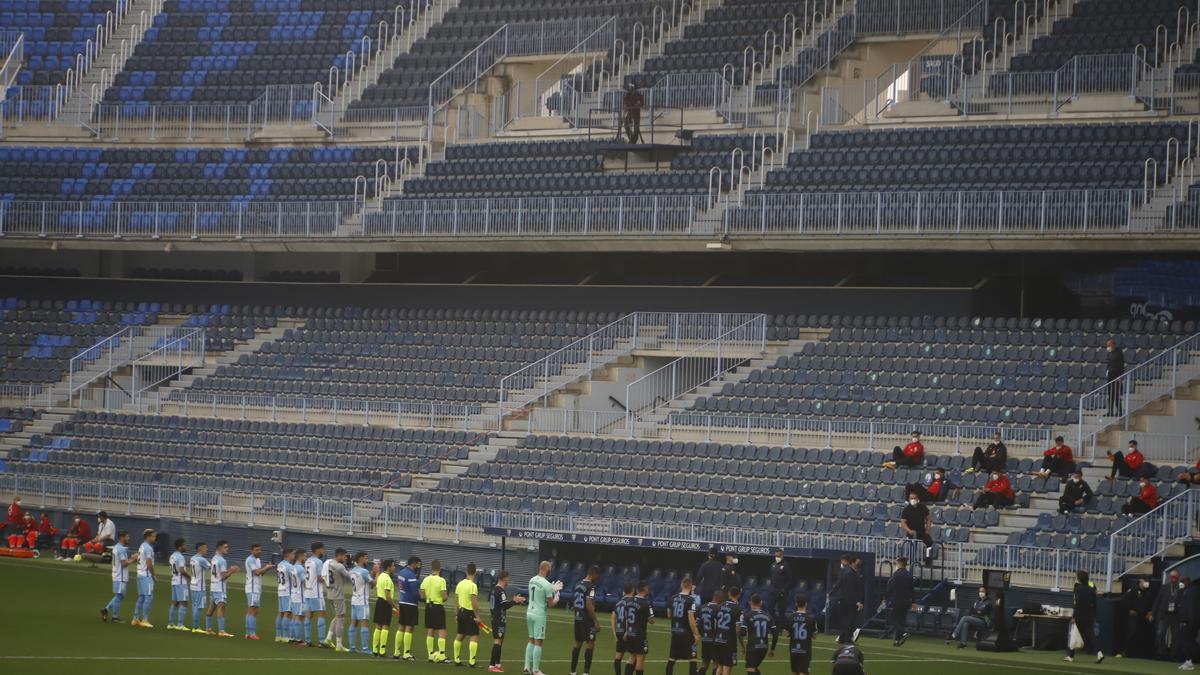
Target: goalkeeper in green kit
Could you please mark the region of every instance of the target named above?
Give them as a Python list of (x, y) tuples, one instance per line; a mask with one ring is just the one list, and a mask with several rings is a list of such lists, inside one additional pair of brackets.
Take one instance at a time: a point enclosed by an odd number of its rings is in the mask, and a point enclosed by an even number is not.
[(523, 673), (530, 675), (543, 675), (540, 667), (547, 620), (547, 607), (553, 607), (557, 602), (563, 585), (561, 581), (549, 582), (547, 578), (551, 569), (551, 563), (543, 560), (539, 565), (538, 574), (531, 579), (528, 585), (528, 599), (527, 622), (529, 640), (526, 648)]

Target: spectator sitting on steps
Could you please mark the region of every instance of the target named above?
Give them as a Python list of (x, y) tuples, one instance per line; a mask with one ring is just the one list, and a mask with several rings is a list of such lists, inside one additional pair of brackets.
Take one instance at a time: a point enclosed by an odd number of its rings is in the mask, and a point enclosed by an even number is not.
[(990, 506), (997, 509), (1012, 506), (1015, 502), (1015, 496), (1008, 475), (993, 470), (989, 480), (980, 492), (974, 504), (973, 508), (977, 509)]
[(1107, 456), (1112, 462), (1112, 466), (1108, 480), (1112, 481), (1118, 473), (1123, 478), (1138, 478), (1144, 476), (1156, 475), (1157, 469), (1153, 464), (1146, 462), (1143, 455), (1138, 449), (1138, 444), (1136, 440), (1130, 440), (1128, 444), (1128, 451), (1123, 454), (1119, 451), (1115, 453), (1109, 452)]
[(1080, 470), (1075, 470), (1065, 485), (1059, 500), (1059, 513), (1068, 514), (1085, 507), (1092, 501), (1094, 494), (1091, 487), (1084, 479)]
[(905, 467), (910, 468), (920, 466), (923, 462), (924, 448), (919, 431), (913, 430), (910, 436), (910, 442), (902, 448), (898, 446), (894, 446), (892, 459), (884, 462), (883, 467), (894, 470), (898, 467)]
[(993, 442), (987, 446), (986, 450), (978, 446), (974, 449), (971, 466), (965, 473), (973, 473), (977, 471), (998, 472), (1007, 472), (1007, 449), (1000, 432), (996, 431), (993, 436)]
[(1062, 436), (1057, 436), (1054, 445), (1043, 453), (1044, 457), (1041, 468), (1036, 474), (1044, 479), (1054, 474), (1066, 480), (1075, 470), (1076, 465), (1073, 457), (1073, 452), (1070, 446), (1066, 445)]
[(1141, 476), (1140, 480), (1141, 484), (1141, 489), (1138, 495), (1130, 498), (1128, 502), (1122, 506), (1122, 513), (1128, 515), (1138, 515), (1147, 513), (1157, 507), (1159, 500), (1156, 488), (1150, 481), (1149, 476)]

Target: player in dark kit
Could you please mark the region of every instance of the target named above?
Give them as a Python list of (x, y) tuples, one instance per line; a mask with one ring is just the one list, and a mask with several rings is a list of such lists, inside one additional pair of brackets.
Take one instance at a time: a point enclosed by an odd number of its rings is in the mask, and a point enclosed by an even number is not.
[(625, 675), (642, 675), (644, 671), (645, 658), (648, 651), (648, 625), (654, 623), (652, 606), (648, 597), (649, 585), (647, 581), (643, 580), (638, 583), (636, 596), (630, 599), (631, 603), (625, 613), (625, 647), (624, 651), (628, 653), (629, 657), (625, 664)]
[(865, 675), (864, 662), (864, 656), (861, 650), (853, 643), (840, 646), (832, 658), (832, 675)]
[(573, 590), (573, 607), (575, 640), (571, 658), (571, 675), (576, 675), (581, 648), (586, 645), (583, 674), (588, 675), (593, 659), (594, 647), (598, 624), (595, 612), (594, 598), (595, 594), (595, 584), (600, 574), (599, 567), (591, 566), (588, 570), (587, 575), (576, 584)]
[(492, 590), (490, 603), (493, 639), (493, 643), (489, 667), (489, 672), (503, 672), (501, 664), (501, 652), (506, 630), (507, 610), (516, 604), (525, 602), (525, 597), (519, 594), (511, 595), (507, 591), (510, 575), (507, 571), (501, 570), (498, 574)]
[(689, 662), (689, 675), (696, 675), (696, 644), (701, 640), (695, 611), (696, 601), (691, 576), (686, 576), (682, 579), (680, 592), (671, 598), (667, 606), (668, 616), (671, 622), (671, 641), (665, 675), (673, 675), (676, 661), (685, 660)]
[(615, 605), (611, 615), (611, 623), (616, 651), (614, 658), (614, 675), (622, 675), (622, 664), (627, 650), (626, 639), (627, 622), (626, 617), (635, 610), (636, 604), (634, 597), (634, 586), (630, 583), (626, 583), (623, 588), (624, 595)]
[[(807, 597), (801, 593), (796, 599), (796, 609), (788, 619), (787, 627), (789, 631), (791, 671), (794, 675), (807, 675), (810, 669), (812, 650), (812, 639), (817, 627), (815, 619), (807, 614)], [(773, 656), (778, 638), (778, 631), (773, 639), (770, 655)]]
[(738, 625), (738, 631), (740, 635), (745, 637), (746, 673), (757, 673), (759, 667), (768, 655), (770, 639), (775, 632), (775, 624), (773, 618), (763, 610), (763, 600), (760, 594), (755, 593), (750, 597), (750, 611), (743, 615)]
[(739, 601), (741, 589), (737, 585), (728, 589), (728, 598), (721, 605), (716, 614), (716, 625), (714, 643), (714, 651), (715, 659), (718, 665), (718, 672), (722, 675), (730, 675), (732, 668), (737, 663), (738, 643), (737, 629), (741, 614)]
[(712, 599), (701, 607), (697, 615), (698, 622), (701, 629), (701, 673), (704, 675), (708, 674), (710, 664), (714, 664), (718, 670), (720, 665), (716, 663), (715, 643), (716, 631), (716, 614), (725, 600), (724, 591), (718, 590), (714, 592)]

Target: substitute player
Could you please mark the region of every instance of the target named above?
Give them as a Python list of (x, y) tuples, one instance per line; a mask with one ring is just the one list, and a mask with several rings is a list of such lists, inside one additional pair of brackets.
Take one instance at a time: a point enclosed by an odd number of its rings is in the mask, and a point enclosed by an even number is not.
[[(311, 555), (305, 560), (305, 584), (303, 594), (305, 605), (308, 611), (308, 618), (303, 625), (303, 640), (307, 646), (322, 646), (321, 639), (326, 633), (326, 623), (325, 598), (322, 590), (324, 583), (322, 574), (324, 563), (325, 547), (322, 542), (314, 542), (311, 546)], [(310, 631), (313, 627), (317, 631), (315, 640)]]
[(525, 657), (525, 671), (538, 675), (543, 675), (540, 669), (543, 646), (546, 630), (547, 609), (556, 605), (558, 601), (558, 594), (562, 587), (562, 581), (549, 582), (548, 578), (551, 568), (550, 561), (540, 561), (538, 573), (529, 581), (529, 603), (527, 613), (528, 640)]
[(288, 642), (292, 624), (291, 609), (291, 566), (294, 553), (292, 548), (282, 550), (280, 563), (276, 566), (277, 586), (278, 612), (275, 635), (275, 642)]
[(690, 576), (683, 576), (680, 587), (680, 592), (672, 597), (668, 604), (668, 617), (671, 622), (671, 640), (666, 669), (666, 675), (673, 675), (675, 665), (678, 660), (686, 660), (689, 664), (689, 675), (696, 675), (697, 666), (696, 655), (696, 646), (701, 640), (695, 611), (696, 599), (693, 581)]
[[(325, 561), (322, 567), (322, 578), (328, 598), (328, 611), (332, 613), (332, 618), (329, 624), (329, 628), (324, 638), (323, 645), (332, 648), (338, 652), (348, 652), (343, 643), (343, 637), (346, 612), (345, 591), (347, 582), (352, 582), (351, 576), (346, 567), (348, 552), (342, 548), (337, 548), (333, 557)], [(351, 644), (353, 644), (353, 636), (351, 636)], [(336, 634), (336, 641), (332, 638)]]
[(372, 653), (378, 657), (386, 657), (391, 618), (394, 613), (398, 614), (399, 610), (395, 601), (395, 585), (392, 579), (392, 575), (395, 571), (395, 562), (389, 558), (381, 562), (380, 569), (375, 577), (376, 589), (376, 601), (373, 614), (373, 620), (375, 627), (372, 633)]
[(247, 604), (247, 612), (245, 620), (245, 638), (254, 641), (261, 640), (257, 634), (257, 617), (261, 603), (263, 584), (263, 575), (275, 568), (273, 564), (263, 564), (261, 557), (261, 545), (256, 543), (251, 545), (250, 555), (245, 560), (246, 577), (245, 582), (245, 589)]
[(746, 673), (756, 673), (768, 654), (771, 637), (775, 634), (776, 628), (773, 618), (763, 609), (763, 599), (760, 594), (756, 593), (751, 596), (749, 612), (745, 613), (739, 623), (739, 634), (745, 637)]
[(739, 586), (732, 586), (727, 591), (728, 597), (721, 605), (716, 614), (716, 624), (714, 638), (714, 651), (719, 673), (723, 675), (729, 675), (737, 662), (738, 646), (738, 640), (737, 627), (740, 620), (741, 612), (739, 600), (741, 591)]
[(206, 634), (210, 633), (208, 621), (205, 628), (200, 628), (200, 615), (207, 605), (206, 581), (210, 565), (209, 560), (205, 557), (207, 553), (207, 544), (199, 541), (195, 546), (195, 552), (189, 561), (190, 573), (190, 580), (189, 589), (191, 597), (192, 619), (192, 633)]
[(351, 595), (350, 619), (352, 624), (350, 631), (350, 651), (355, 652), (355, 630), (357, 628), (361, 653), (365, 654), (372, 653), (370, 646), (370, 628), (367, 611), (371, 584), (375, 581), (367, 568), (368, 558), (368, 553), (364, 551), (356, 553), (353, 562), (354, 566), (350, 571), (352, 588)]
[(128, 549), (129, 533), (123, 530), (117, 533), (116, 540), (111, 553), (112, 569), (111, 576), (112, 580), (113, 596), (105, 607), (100, 610), (101, 617), (104, 622), (122, 623), (119, 617), (120, 606), (126, 593), (129, 577), (128, 566), (137, 561), (137, 553), (131, 555)]
[(502, 673), (501, 656), (503, 643), (506, 632), (507, 610), (514, 605), (525, 602), (525, 596), (517, 594), (510, 597), (507, 588), (511, 576), (506, 570), (501, 570), (498, 574), (492, 590), (491, 599), (491, 615), (493, 634), (493, 644), (488, 672), (497, 673)]
[(460, 658), (463, 638), (469, 638), (468, 655), (468, 665), (473, 668), (476, 664), (478, 645), (479, 626), (478, 587), (475, 581), (476, 567), (475, 563), (469, 563), (466, 568), (466, 576), (456, 586), (455, 592), (457, 604), (456, 623), (456, 634), (453, 645), (454, 653), (454, 662), (457, 667), (462, 665)]
[(571, 658), (571, 675), (576, 675), (581, 646), (585, 648), (583, 675), (588, 675), (593, 659), (595, 639), (597, 634), (598, 622), (595, 611), (595, 584), (600, 575), (599, 567), (591, 566), (584, 577), (576, 584), (573, 590), (574, 636), (575, 640)]
[(708, 675), (710, 663), (716, 671), (720, 667), (717, 661), (715, 643), (717, 614), (725, 599), (724, 591), (718, 590), (713, 593), (711, 600), (703, 605), (698, 612), (698, 620), (701, 630), (701, 673)]
[[(812, 651), (812, 638), (817, 628), (815, 619), (807, 614), (807, 597), (801, 593), (796, 599), (796, 610), (789, 616), (788, 625), (790, 641), (789, 648), (792, 675), (808, 675), (810, 670)], [(770, 655), (773, 656), (778, 637), (777, 631), (773, 641)]]
[(154, 544), (156, 540), (156, 534), (154, 530), (148, 529), (143, 532), (143, 541), (139, 548), (137, 563), (137, 574), (138, 596), (131, 625), (146, 628), (154, 628), (149, 620), (153, 597), (155, 578), (153, 565), (154, 561)]
[(230, 566), (225, 557), (228, 553), (229, 546), (227, 541), (219, 540), (216, 545), (216, 550), (212, 558), (210, 566), (210, 588), (211, 604), (208, 610), (207, 618), (216, 614), (218, 626), (218, 637), (227, 638), (235, 636), (225, 631), (226, 623), (225, 611), (228, 599), (227, 590), (227, 579), (241, 569), (235, 565)]
[(186, 551), (186, 543), (183, 538), (179, 538), (174, 541), (174, 551), (169, 558), (169, 565), (171, 573), (171, 581), (172, 603), (170, 608), (167, 629), (188, 631), (185, 622), (188, 606), (188, 595), (189, 571), (184, 551)]
[[(447, 581), (441, 575), (441, 564), (439, 560), (432, 560), (430, 572), (421, 583), (419, 589), (419, 596), (425, 603), (426, 648), (428, 661), (432, 663), (439, 663), (446, 661), (446, 640), (447, 636), (445, 610), (445, 604), (449, 597)], [(437, 640), (435, 649), (435, 636)]]
[(420, 594), (420, 578), (421, 559), (416, 556), (410, 556), (405, 567), (398, 572), (398, 595), (399, 625), (395, 641), (393, 658), (398, 660), (402, 658), (407, 661), (416, 661), (410, 652), (415, 630), (418, 622), (418, 605)]

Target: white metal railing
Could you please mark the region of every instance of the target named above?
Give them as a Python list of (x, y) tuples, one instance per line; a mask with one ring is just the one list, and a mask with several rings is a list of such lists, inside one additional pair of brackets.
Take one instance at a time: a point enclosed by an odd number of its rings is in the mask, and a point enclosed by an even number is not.
[(632, 429), (637, 421), (654, 415), (679, 398), (745, 364), (749, 360), (765, 353), (767, 315), (731, 315), (729, 327), (711, 340), (695, 347), (687, 353), (629, 383), (626, 387), (625, 404), (628, 417), (626, 427)]
[(396, 42), (415, 28), (420, 28), (421, 34), (425, 34), (432, 19), (433, 0), (409, 0), (407, 5), (400, 3), (394, 8), (392, 22), (382, 21), (374, 27), (374, 33), (362, 37), (357, 55), (353, 50), (347, 54), (342, 69), (331, 65), (326, 84), (326, 93), (333, 99), (351, 100), (359, 98), (369, 82), (375, 82), (383, 71), (394, 65), (384, 57), (389, 54)]
[(967, 19), (972, 26), (983, 26), (986, 20), (986, 3), (978, 0), (857, 0), (857, 9), (859, 16), (858, 32), (862, 35), (895, 35), (929, 33), (942, 33)]
[[(370, 537), (459, 542), (468, 534), (540, 539), (567, 536), (606, 536), (622, 542), (701, 550), (714, 544), (769, 553), (774, 548), (836, 550), (874, 554), (879, 564), (904, 554), (913, 560), (921, 560), (920, 541), (834, 532), (831, 521), (821, 519), (818, 531), (619, 519), (546, 512), (449, 507), (420, 504), (321, 498), (94, 481), (11, 473), (0, 474), (0, 496), (7, 500), (19, 494), (30, 507), (71, 511), (107, 511), (111, 514), (182, 520), (205, 523)], [(944, 542), (939, 546), (938, 574), (959, 583), (977, 578), (983, 568), (1013, 571), (1013, 586), (1058, 589), (1071, 587), (1077, 570), (1086, 569), (1096, 578), (1104, 578), (1109, 555), (1103, 551), (1026, 546)], [(1114, 559), (1115, 568), (1132, 561), (1132, 557)]]
[(242, 420), (314, 422), (394, 427), (417, 426), (448, 429), (478, 429), (494, 421), (491, 417), (474, 419), (483, 409), (480, 405), (443, 403), (437, 402), (330, 398), (207, 392), (194, 390), (177, 390), (169, 392), (152, 392), (142, 397), (140, 408), (143, 412), (162, 415), (177, 414), (190, 417), (229, 418)]
[(178, 338), (191, 335), (195, 329), (178, 326), (137, 325), (129, 326), (89, 347), (83, 349), (70, 360), (68, 370), (68, 392), (73, 399), (95, 381), (104, 378), (110, 378), (120, 368), (128, 366), (142, 357), (154, 352)]
[(1119, 377), (1081, 396), (1079, 402), (1078, 428), (1080, 449), (1086, 445), (1095, 448), (1095, 436), (1116, 424), (1128, 431), (1132, 416), (1149, 404), (1163, 397), (1174, 397), (1176, 389), (1200, 377), (1200, 332), (1162, 351), (1138, 365), (1129, 368)]
[(0, 31), (0, 101), (5, 98), (8, 90), (13, 84), (24, 61), (24, 33), (17, 31)]
[(744, 323), (750, 316), (709, 313), (636, 312), (625, 316), (503, 377), (500, 382), (498, 402), (498, 419), (503, 420), (506, 415), (547, 398), (561, 386), (571, 381), (589, 376), (592, 371), (638, 350), (659, 349), (674, 351), (687, 350), (708, 342), (727, 331), (728, 327)]
[(605, 435), (627, 435), (628, 414), (623, 410), (597, 411), (562, 408), (534, 407), (530, 409), (526, 422), (526, 428), (529, 433), (537, 433), (572, 434), (594, 436)]
[(1200, 498), (1195, 490), (1188, 490), (1163, 502), (1156, 508), (1111, 533), (1106, 561), (1105, 576), (1107, 583), (1106, 591), (1111, 592), (1113, 582), (1154, 557), (1162, 555), (1172, 546), (1193, 540), (1200, 534)]
[[(1138, 441), (1138, 448), (1147, 460), (1158, 463), (1193, 466), (1200, 460), (1200, 434), (1169, 434), (1134, 432), (1129, 432), (1121, 435), (1123, 440), (1132, 439)], [(1096, 447), (1086, 449), (1090, 454), (1097, 455), (1105, 448), (1097, 444), (1093, 435), (1091, 443)], [(1108, 443), (1108, 451), (1123, 450), (1127, 442), (1114, 442)], [(1086, 447), (1088, 439), (1084, 439)]]
[(34, 384), (5, 383), (0, 385), (0, 400), (7, 402), (19, 402), (25, 408), (53, 407), (54, 403), (53, 389), (50, 385)]
[(103, 103), (90, 106), (91, 115), (79, 123), (101, 140), (118, 141), (132, 137), (147, 137), (151, 140), (172, 139), (194, 140), (198, 138), (213, 138), (230, 141), (248, 140), (263, 124), (262, 113), (267, 107), (261, 98), (256, 102), (232, 104), (217, 104)]
[(140, 356), (128, 365), (132, 368), (130, 394), (134, 403), (139, 402), (146, 393), (179, 376), (191, 369), (204, 366), (206, 357), (206, 346), (205, 329), (201, 327), (173, 334), (160, 340), (160, 346)]

